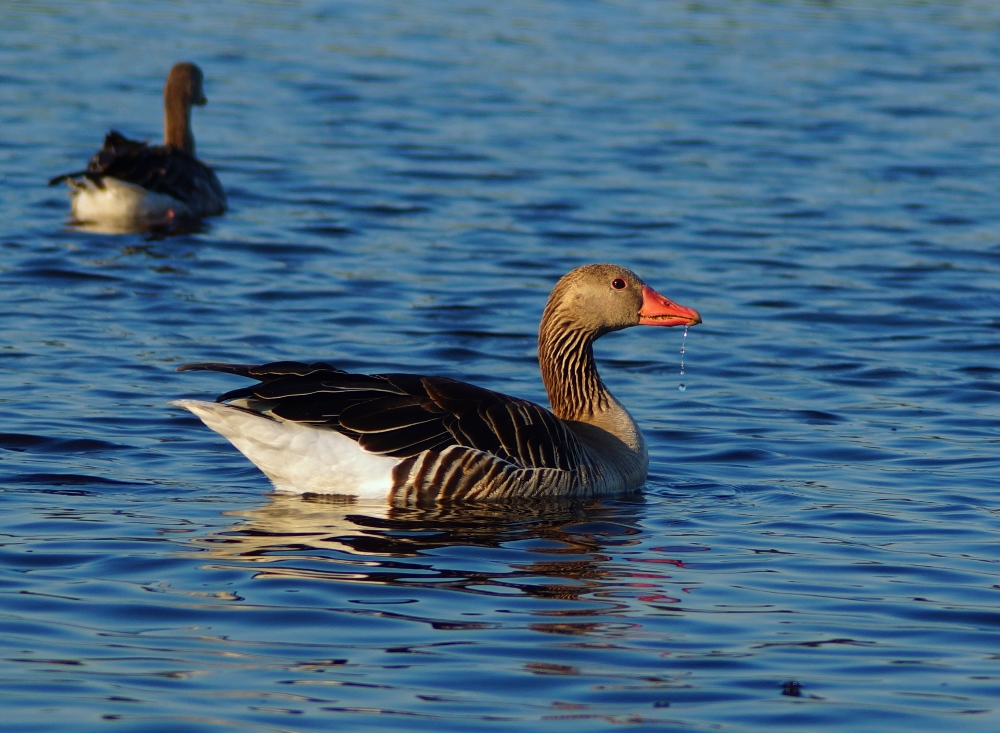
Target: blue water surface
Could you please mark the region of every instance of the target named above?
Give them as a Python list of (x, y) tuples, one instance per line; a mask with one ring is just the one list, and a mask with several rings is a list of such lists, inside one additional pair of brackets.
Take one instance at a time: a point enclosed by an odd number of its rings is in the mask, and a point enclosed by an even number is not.
[[(987, 2), (694, 2), (302, 0), (298, 2), (30, 2), (0, 6), (0, 722), (3, 731), (602, 731), (628, 727), (661, 731), (998, 731), (1000, 721), (1000, 6)], [(680, 376), (681, 329), (639, 329), (607, 336), (597, 347), (602, 377), (644, 428), (652, 459), (643, 494), (584, 506), (472, 507), (420, 512), (273, 493), (267, 480), (225, 441), (167, 402), (182, 397), (210, 398), (242, 383), (232, 376), (174, 373), (181, 362), (327, 359), (345, 369), (439, 373), (544, 402), (533, 340), (548, 290), (566, 270), (595, 260), (626, 264), (667, 296), (701, 311), (705, 323), (690, 332)], [(199, 155), (218, 170), (232, 209), (197, 232), (102, 234), (70, 227), (65, 189), (44, 187), (51, 175), (81, 168), (110, 127), (136, 138), (160, 138), (164, 74), (180, 59), (202, 65), (209, 105), (193, 112)]]

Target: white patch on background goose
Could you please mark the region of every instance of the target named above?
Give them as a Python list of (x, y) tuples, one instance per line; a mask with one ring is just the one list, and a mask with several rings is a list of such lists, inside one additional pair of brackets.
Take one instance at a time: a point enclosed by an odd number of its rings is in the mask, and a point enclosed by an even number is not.
[(100, 187), (87, 178), (75, 184), (75, 194), (72, 204), (72, 211), (75, 218), (80, 221), (119, 220), (157, 220), (179, 215), (187, 215), (188, 211), (186, 206), (173, 197), (147, 190), (135, 184), (106, 177)]

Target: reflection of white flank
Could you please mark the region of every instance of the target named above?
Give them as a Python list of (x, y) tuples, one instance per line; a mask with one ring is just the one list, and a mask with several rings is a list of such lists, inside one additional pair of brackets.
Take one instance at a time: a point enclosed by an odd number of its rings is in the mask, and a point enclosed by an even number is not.
[(350, 494), (360, 498), (385, 499), (391, 487), (392, 470), (400, 459), (367, 453), (353, 440), (332, 430), (321, 430), (314, 427), (267, 417), (224, 404), (194, 400), (178, 400), (170, 404), (188, 409), (203, 421), (207, 426), (225, 437), (268, 476), (278, 490), (299, 493), (321, 493)]
[[(357, 500), (349, 497), (304, 497), (287, 493), (277, 493), (267, 496), (266, 503), (256, 508), (227, 511), (226, 515), (240, 520), (237, 524), (194, 540), (194, 544), (217, 560), (229, 559), (276, 566), (264, 571), (255, 571), (255, 577), (296, 576), (338, 581), (367, 578), (365, 568), (370, 566), (367, 558), (354, 560), (330, 554), (336, 552), (359, 556), (380, 555), (353, 546), (351, 540), (370, 535), (373, 527), (365, 525), (364, 516), (384, 521), (388, 513), (388, 506), (384, 499)], [(318, 563), (308, 568), (301, 567), (305, 559)], [(360, 516), (362, 522), (353, 521)]]

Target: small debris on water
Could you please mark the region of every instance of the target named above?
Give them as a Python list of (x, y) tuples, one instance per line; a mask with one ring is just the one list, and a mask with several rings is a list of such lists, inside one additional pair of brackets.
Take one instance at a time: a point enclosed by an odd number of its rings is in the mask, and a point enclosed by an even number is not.
[(782, 694), (786, 696), (801, 697), (801, 686), (799, 682), (793, 680), (783, 683), (782, 688)]

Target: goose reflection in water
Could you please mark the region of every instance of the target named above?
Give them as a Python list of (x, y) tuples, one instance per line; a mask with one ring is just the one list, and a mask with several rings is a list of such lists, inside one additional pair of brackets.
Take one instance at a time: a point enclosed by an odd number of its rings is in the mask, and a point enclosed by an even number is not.
[(158, 241), (183, 236), (209, 233), (212, 228), (209, 223), (196, 219), (178, 219), (172, 222), (162, 223), (150, 223), (141, 221), (119, 220), (92, 222), (70, 222), (66, 227), (74, 231), (95, 234), (104, 234), (111, 235), (132, 234), (143, 235), (147, 241)]
[[(349, 583), (371, 583), (410, 589), (444, 589), (497, 597), (525, 596), (542, 600), (587, 601), (578, 608), (533, 609), (533, 616), (597, 616), (626, 609), (631, 599), (661, 598), (668, 602), (677, 600), (649, 589), (670, 576), (649, 573), (611, 556), (646, 554), (638, 548), (645, 535), (639, 524), (644, 504), (640, 496), (624, 501), (559, 503), (513, 508), (494, 504), (435, 508), (392, 507), (378, 501), (366, 502), (343, 496), (276, 494), (269, 496), (266, 505), (227, 513), (241, 520), (229, 528), (193, 541), (213, 559), (213, 568), (246, 569), (245, 563), (253, 564), (255, 579), (293, 578)], [(563, 634), (588, 633), (593, 624), (558, 623), (539, 625), (537, 630)], [(454, 547), (464, 550), (459, 554), (438, 551)], [(497, 550), (494, 556), (482, 550)]]

